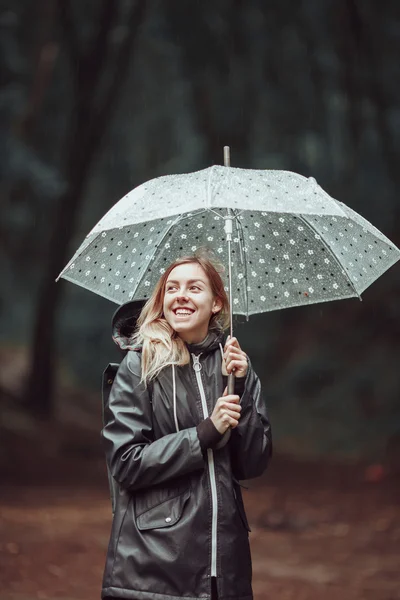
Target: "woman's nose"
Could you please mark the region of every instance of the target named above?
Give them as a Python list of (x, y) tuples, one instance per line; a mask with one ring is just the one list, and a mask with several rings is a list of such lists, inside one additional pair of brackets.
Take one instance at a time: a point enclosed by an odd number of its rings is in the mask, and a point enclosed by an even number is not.
[(187, 302), (188, 300), (188, 296), (185, 294), (181, 292), (178, 296), (178, 301), (183, 302)]

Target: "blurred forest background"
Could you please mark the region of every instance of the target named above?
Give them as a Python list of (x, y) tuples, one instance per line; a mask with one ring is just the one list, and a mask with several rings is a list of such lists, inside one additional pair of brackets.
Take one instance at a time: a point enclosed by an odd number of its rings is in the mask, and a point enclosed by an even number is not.
[[(400, 5), (396, 2), (306, 0), (302, 2), (229, 1), (211, 2), (112, 2), (45, 0), (33, 3), (3, 1), (0, 17), (1, 69), (0, 114), (1, 134), (1, 362), (0, 388), (4, 402), (26, 407), (34, 415), (54, 418), (69, 407), (68, 389), (77, 399), (78, 409), (98, 412), (100, 372), (110, 360), (119, 360), (110, 338), (110, 319), (116, 305), (67, 283), (53, 281), (88, 231), (117, 200), (135, 186), (155, 176), (196, 170), (222, 162), (222, 145), (231, 145), (233, 166), (267, 169), (284, 169), (315, 177), (325, 190), (364, 216), (398, 245), (400, 240), (399, 159), (400, 108), (399, 103), (399, 67)], [(364, 303), (353, 300), (256, 316), (237, 332), (263, 377), (278, 447), (288, 452), (382, 459), (400, 437), (400, 379), (398, 343), (400, 328), (400, 272), (397, 264), (364, 294)]]
[[(232, 167), (291, 170), (314, 178), (329, 193), (362, 215), (400, 246), (399, 156), (400, 142), (400, 4), (395, 0), (278, 0), (136, 0), (0, 0), (1, 283), (0, 304), (0, 470), (4, 482), (66, 481), (70, 467), (88, 481), (105, 477), (99, 433), (101, 426), (100, 380), (103, 367), (120, 358), (111, 340), (110, 321), (116, 305), (67, 282), (54, 280), (81, 241), (102, 215), (130, 189), (155, 176), (198, 170), (223, 161), (223, 145), (231, 145)], [(278, 454), (294, 459), (376, 465), (367, 477), (378, 480), (386, 473), (397, 473), (400, 447), (400, 269), (397, 263), (363, 294), (363, 302), (349, 300), (264, 314), (238, 325), (237, 334), (263, 380)], [(100, 461), (88, 471), (88, 459)]]

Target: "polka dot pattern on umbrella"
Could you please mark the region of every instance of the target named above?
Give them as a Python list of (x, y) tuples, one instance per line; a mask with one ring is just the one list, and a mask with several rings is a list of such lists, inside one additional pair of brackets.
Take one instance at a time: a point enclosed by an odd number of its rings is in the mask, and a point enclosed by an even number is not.
[[(352, 297), (356, 297), (399, 258), (399, 251), (393, 244), (365, 220), (342, 205), (341, 213), (348, 216), (296, 214), (246, 210), (235, 211), (233, 226), (232, 257), (232, 305), (234, 313), (248, 315), (281, 308)], [(148, 298), (167, 266), (179, 256), (192, 255), (201, 247), (209, 247), (226, 270), (223, 275), (227, 287), (226, 268), (228, 261), (224, 229), (225, 210), (220, 208), (196, 211), (168, 218), (161, 218), (91, 234), (85, 241), (62, 276), (119, 304), (130, 299)]]

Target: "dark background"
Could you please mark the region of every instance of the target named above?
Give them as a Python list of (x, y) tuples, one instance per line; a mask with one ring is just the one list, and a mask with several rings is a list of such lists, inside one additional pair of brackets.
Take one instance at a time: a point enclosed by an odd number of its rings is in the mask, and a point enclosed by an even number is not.
[[(97, 597), (109, 524), (108, 492), (99, 434), (101, 426), (100, 378), (106, 363), (120, 359), (110, 339), (110, 318), (117, 306), (69, 283), (53, 281), (83, 238), (106, 211), (134, 186), (159, 175), (193, 171), (223, 162), (223, 145), (230, 145), (232, 167), (283, 169), (314, 177), (327, 192), (367, 218), (396, 244), (400, 246), (399, 155), (400, 136), (399, 77), (400, 4), (395, 0), (279, 0), (136, 0), (9, 0), (0, 2), (0, 139), (1, 143), (0, 298), (0, 471), (3, 495), (0, 552), (6, 566), (0, 599)], [(385, 557), (385, 569), (373, 559), (400, 540), (400, 517), (397, 510), (400, 442), (400, 271), (397, 263), (363, 294), (363, 302), (349, 300), (274, 312), (253, 317), (236, 331), (263, 381), (275, 438), (275, 458), (268, 476), (249, 493), (248, 507), (254, 518), (255, 589), (260, 599), (268, 588), (284, 598), (398, 598), (399, 581), (390, 579), (400, 566), (393, 556)], [(358, 540), (351, 557), (339, 548), (342, 564), (352, 564), (358, 575), (338, 580), (313, 564), (324, 549), (332, 557), (328, 533), (320, 533), (327, 521), (348, 550), (351, 540)], [(82, 525), (90, 521), (93, 505), (99, 507), (96, 556), (91, 543), (79, 551), (62, 537), (68, 529), (76, 545)], [(80, 567), (68, 559), (81, 552), (95, 568), (89, 593), (76, 576)], [(357, 570), (355, 555), (372, 543), (366, 574)], [(36, 543), (47, 549), (52, 557), (35, 564)], [(369, 506), (361, 534), (357, 527), (360, 506)], [(282, 544), (280, 557), (271, 566), (269, 548)], [(47, 535), (62, 536), (54, 549), (44, 531), (51, 521)], [(376, 546), (372, 521), (379, 522), (380, 545)], [(291, 553), (299, 542), (306, 544), (295, 558)], [(67, 558), (56, 553), (61, 546), (71, 550)], [(256, 549), (262, 531), (267, 545)]]

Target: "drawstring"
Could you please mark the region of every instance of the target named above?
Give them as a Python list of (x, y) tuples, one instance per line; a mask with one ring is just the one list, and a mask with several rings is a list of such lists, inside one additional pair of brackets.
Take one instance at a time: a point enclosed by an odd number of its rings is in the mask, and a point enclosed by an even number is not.
[(176, 365), (172, 364), (172, 371), (173, 391), (173, 406), (174, 418), (176, 430), (176, 432), (180, 432), (177, 417), (177, 412), (176, 391), (176, 383), (175, 370), (175, 366)]
[(221, 353), (222, 361), (224, 358), (223, 348), (221, 343), (219, 343), (219, 345)]

